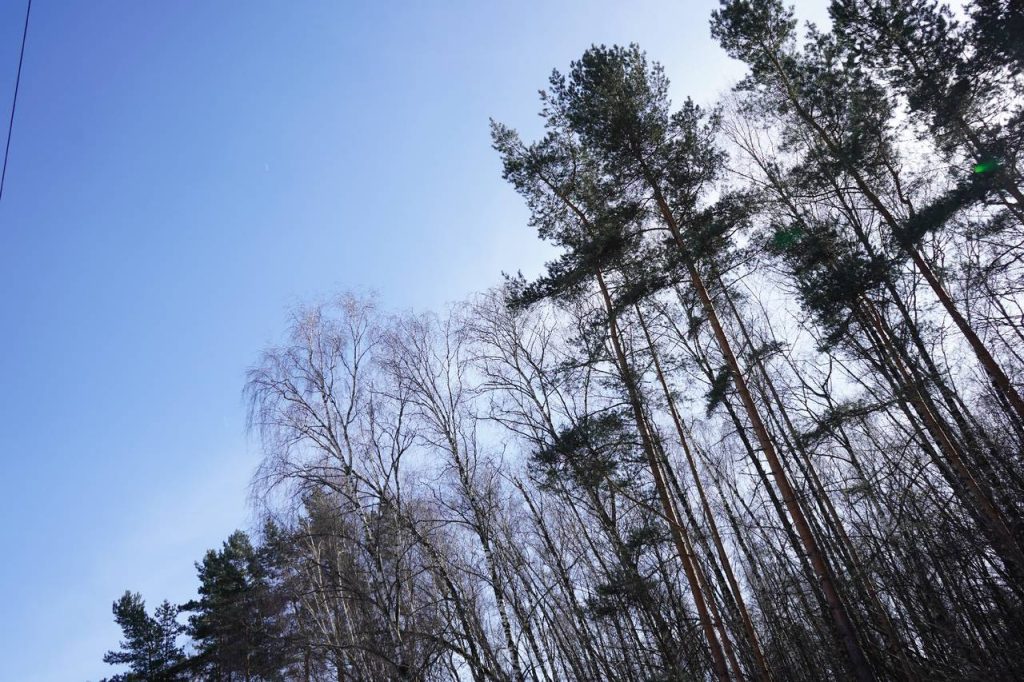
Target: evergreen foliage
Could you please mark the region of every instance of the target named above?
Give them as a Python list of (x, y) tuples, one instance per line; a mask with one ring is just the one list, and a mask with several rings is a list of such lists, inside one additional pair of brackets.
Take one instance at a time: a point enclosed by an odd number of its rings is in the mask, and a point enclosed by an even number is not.
[(143, 599), (138, 593), (127, 592), (113, 604), (114, 619), (124, 634), (118, 651), (109, 651), (104, 657), (104, 662), (128, 667), (128, 671), (109, 678), (109, 682), (177, 682), (188, 679), (184, 673), (185, 654), (177, 642), (184, 629), (177, 620), (178, 609), (166, 601), (162, 602), (151, 616), (147, 613)]

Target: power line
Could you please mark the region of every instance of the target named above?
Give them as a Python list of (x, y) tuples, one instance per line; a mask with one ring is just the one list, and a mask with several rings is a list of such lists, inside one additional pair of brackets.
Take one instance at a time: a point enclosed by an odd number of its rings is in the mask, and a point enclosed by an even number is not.
[(2, 174), (0, 174), (0, 198), (2, 198), (3, 189), (5, 181), (14, 121), (16, 106), (26, 42), (32, 0), (28, 0), (24, 25), (19, 59), (17, 73), (12, 102), (10, 118), (4, 158)]

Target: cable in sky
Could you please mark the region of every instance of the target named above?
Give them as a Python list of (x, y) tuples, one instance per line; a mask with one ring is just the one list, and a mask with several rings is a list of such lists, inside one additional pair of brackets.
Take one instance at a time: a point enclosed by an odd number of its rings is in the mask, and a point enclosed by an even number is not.
[(12, 102), (10, 118), (4, 158), (2, 174), (0, 174), (0, 198), (2, 198), (4, 183), (5, 181), (15, 114), (16, 105), (25, 50), (32, 0), (28, 0), (27, 5), (20, 52), (17, 73)]

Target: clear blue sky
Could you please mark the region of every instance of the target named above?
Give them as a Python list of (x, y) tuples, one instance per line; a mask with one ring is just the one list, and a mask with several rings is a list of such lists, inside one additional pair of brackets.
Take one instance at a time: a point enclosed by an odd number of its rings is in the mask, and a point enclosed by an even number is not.
[[(488, 116), (535, 132), (537, 95), (553, 67), (564, 68), (591, 43), (637, 42), (667, 66), (676, 93), (708, 103), (741, 73), (708, 38), (709, 1), (398, 2), (35, 0), (5, 194), (0, 209), (0, 681), (93, 680), (111, 672), (100, 658), (118, 639), (109, 604), (128, 587), (142, 592), (150, 604), (193, 596), (195, 560), (235, 528), (251, 523), (246, 484), (260, 454), (245, 436), (241, 391), (245, 370), (264, 346), (280, 337), (289, 306), (344, 288), (376, 289), (392, 307), (437, 307), (497, 282), (501, 270), (535, 272), (543, 257), (518, 198), (500, 179), (498, 161), (488, 144)], [(0, 117), (6, 123), (21, 34), (24, 0), (1, 0), (0, 10)]]

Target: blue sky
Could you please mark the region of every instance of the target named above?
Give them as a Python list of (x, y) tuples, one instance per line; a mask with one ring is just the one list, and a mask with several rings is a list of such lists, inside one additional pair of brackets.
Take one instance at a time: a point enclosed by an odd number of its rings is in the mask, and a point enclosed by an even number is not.
[[(193, 596), (195, 559), (251, 520), (246, 486), (260, 453), (245, 435), (241, 392), (245, 369), (284, 329), (288, 307), (345, 288), (377, 290), (388, 307), (438, 307), (497, 282), (501, 271), (536, 271), (546, 254), (526, 225), (525, 209), (504, 182), (488, 138), (488, 116), (532, 132), (538, 127), (536, 93), (554, 67), (564, 68), (590, 44), (638, 42), (668, 69), (676, 94), (708, 103), (742, 73), (709, 40), (706, 20), (714, 3), (701, 1), (561, 2), (195, 2), (34, 0), (6, 190), (0, 204), (0, 535), (0, 680), (94, 680), (112, 672), (100, 658), (118, 639), (109, 604), (127, 588), (141, 591), (150, 603)], [(0, 1), (0, 111), (5, 122), (15, 74), (24, 8), (22, 0)]]

